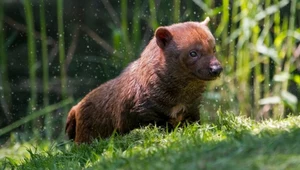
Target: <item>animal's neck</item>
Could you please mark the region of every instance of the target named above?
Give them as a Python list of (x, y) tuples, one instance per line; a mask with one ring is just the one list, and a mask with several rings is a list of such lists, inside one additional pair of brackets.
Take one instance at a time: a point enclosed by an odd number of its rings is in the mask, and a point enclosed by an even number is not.
[(193, 99), (199, 97), (205, 88), (205, 82), (198, 79), (186, 72), (179, 69), (170, 68), (170, 65), (167, 65), (165, 56), (162, 53), (161, 49), (155, 44), (156, 42), (152, 40), (143, 52), (140, 58), (134, 63), (130, 69), (130, 74), (135, 78), (137, 85), (141, 86), (141, 90), (144, 89), (146, 93), (160, 101), (172, 104), (176, 104), (177, 102), (182, 100), (188, 102)]

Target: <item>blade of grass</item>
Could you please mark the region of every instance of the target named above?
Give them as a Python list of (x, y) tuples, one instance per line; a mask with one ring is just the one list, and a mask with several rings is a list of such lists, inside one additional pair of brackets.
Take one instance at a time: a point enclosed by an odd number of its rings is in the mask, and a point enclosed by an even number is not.
[[(59, 56), (60, 70), (61, 86), (61, 90), (62, 100), (65, 100), (67, 97), (67, 75), (66, 71), (65, 54), (65, 44), (64, 35), (65, 37), (64, 30), (64, 25), (63, 16), (64, 18), (63, 11), (64, 11), (63, 6), (64, 0), (57, 0), (57, 16), (59, 41), (58, 40), (59, 48)], [(65, 114), (69, 113), (67, 111), (67, 106), (66, 106), (64, 107), (63, 108), (63, 113)], [(62, 122), (60, 123), (64, 124), (66, 116), (63, 116)], [(63, 134), (63, 132), (61, 132), (61, 137)]]
[(140, 10), (141, 4), (140, 0), (135, 0), (134, 9), (133, 26), (133, 39), (135, 44), (134, 45), (136, 50), (135, 53), (138, 53), (140, 49), (136, 47), (140, 46), (141, 38), (141, 31), (140, 16), (141, 12)]
[[(287, 51), (286, 55), (287, 59), (287, 63), (286, 61), (284, 67), (284, 72), (290, 73), (291, 62), (290, 62), (293, 55), (293, 48), (295, 45), (295, 38), (290, 35), (289, 34), (287, 41)], [(292, 33), (295, 29), (295, 21), (296, 9), (297, 5), (296, 4), (297, 0), (291, 0), (291, 6), (290, 10), (291, 14), (289, 20), (289, 25), (288, 32)], [(283, 86), (282, 89), (283, 91), (287, 91), (288, 87), (288, 81), (284, 81), (286, 82), (283, 82)]]
[(59, 61), (60, 65), (61, 81), (62, 99), (65, 99), (67, 95), (66, 88), (67, 82), (66, 78), (65, 61), (65, 49), (64, 32), (63, 14), (63, 0), (57, 0), (57, 19), (58, 23), (59, 47)]
[(72, 103), (73, 101), (72, 97), (67, 99), (62, 101), (58, 103), (48, 106), (47, 107), (43, 109), (38, 111), (32, 112), (32, 114), (28, 115), (25, 117), (5, 127), (1, 129), (0, 130), (0, 136), (1, 136), (11, 131), (16, 128), (29, 122), (36, 119), (37, 118), (43, 115), (49, 114), (50, 113), (58, 109), (63, 108), (68, 105)]
[(158, 26), (157, 20), (156, 11), (155, 1), (147, 1), (149, 2), (150, 16), (150, 24), (153, 30), (155, 30)]
[(25, 16), (27, 29), (27, 33), (28, 53), (28, 63), (29, 71), (30, 87), (30, 91), (31, 93), (29, 101), (29, 106), (28, 111), (30, 112), (34, 110), (36, 106), (37, 95), (36, 76), (36, 49), (34, 35), (34, 24), (32, 10), (32, 5), (30, 0), (25, 0), (24, 2)]
[[(115, 29), (114, 28), (112, 37), (113, 41), (113, 50), (114, 48), (117, 52), (121, 52), (122, 51), (122, 44), (119, 42), (122, 42), (121, 30), (119, 29)], [(116, 69), (120, 69), (122, 68), (122, 64), (120, 62), (121, 59), (120, 59), (123, 55), (124, 54), (120, 53), (119, 57), (116, 53), (111, 55), (112, 56), (111, 58), (112, 64)]]
[[(250, 55), (253, 57), (252, 59), (255, 63), (253, 77), (250, 78), (253, 79), (254, 83), (253, 84), (253, 108), (251, 111), (251, 118), (255, 118), (255, 114), (257, 113), (259, 108), (258, 106), (258, 102), (261, 97), (261, 89), (260, 87), (262, 74), (261, 76), (261, 67), (260, 58), (259, 54), (255, 51), (253, 50)], [(252, 31), (251, 42), (254, 44), (256, 44), (259, 36), (260, 31), (261, 31), (258, 25), (254, 26)]]
[[(287, 50), (285, 58), (286, 56), (286, 61), (284, 64), (284, 68), (283, 72), (288, 73), (292, 72), (291, 71), (291, 67), (293, 55), (293, 51), (295, 44), (295, 40), (293, 36), (292, 35), (288, 35), (290, 36), (287, 36)], [(295, 29), (295, 21), (296, 9), (297, 5), (296, 4), (297, 0), (291, 0), (290, 12), (291, 14), (289, 19), (288, 34), (294, 31)], [(288, 91), (288, 87), (289, 81), (283, 81), (282, 84), (281, 94), (282, 92), (286, 92)], [(284, 117), (283, 116), (285, 112), (285, 107), (282, 107), (282, 112), (280, 116), (280, 117)]]
[[(228, 54), (233, 56), (228, 58), (229, 65), (233, 67), (232, 69), (233, 73), (236, 73), (237, 62), (234, 62), (237, 60), (236, 49), (236, 44), (234, 39), (233, 41), (229, 35), (226, 40), (226, 41), (230, 43), (229, 48), (230, 53)], [(231, 15), (232, 15), (230, 19), (231, 21), (230, 30), (230, 34), (231, 34), (235, 31), (238, 26), (238, 24), (235, 20), (234, 21), (232, 16), (237, 16), (238, 12), (238, 2), (236, 1), (232, 1), (231, 10)], [(236, 76), (234, 76), (235, 78), (233, 79), (235, 79), (234, 83), (236, 83)], [(224, 39), (223, 41), (225, 41)]]
[[(273, 41), (274, 43), (274, 47), (276, 50), (276, 51), (280, 50), (282, 46), (280, 42), (280, 46), (276, 44), (276, 39), (278, 39), (278, 36), (279, 38), (281, 31), (282, 33), (281, 22), (280, 11), (278, 11), (278, 12), (274, 14), (274, 33), (276, 36), (275, 40)], [(279, 94), (280, 92), (280, 84), (278, 83), (274, 83), (273, 87), (272, 88), (272, 92), (276, 94)], [(281, 71), (280, 68), (281, 67), (276, 67), (274, 71), (275, 74), (279, 73)], [(274, 115), (279, 115), (275, 112), (277, 112), (281, 110), (276, 108), (278, 106), (275, 106)], [(275, 3), (278, 3), (279, 0), (275, 0)], [(278, 57), (278, 60), (280, 60), (280, 57)], [(281, 42), (284, 40), (279, 41)], [(278, 56), (280, 56), (279, 54)]]
[(222, 15), (221, 22), (218, 26), (217, 30), (216, 31), (216, 36), (221, 37), (223, 41), (221, 42), (223, 47), (224, 46), (226, 45), (226, 41), (225, 40), (227, 39), (228, 35), (228, 31), (229, 15), (229, 0), (223, 0), (222, 3)]
[(4, 41), (5, 37), (4, 33), (5, 33), (3, 25), (4, 25), (4, 3), (2, 0), (0, 3), (0, 74), (1, 72), (0, 81), (0, 92), (1, 96), (4, 96), (3, 98), (1, 97), (1, 102), (0, 102), (6, 117), (9, 122), (12, 120), (12, 116), (9, 111), (9, 105), (11, 101), (10, 90), (8, 77), (7, 60), (7, 56), (5, 50), (5, 48), (6, 46)]
[(178, 23), (180, 20), (180, 0), (174, 0), (173, 3), (174, 3), (173, 14), (173, 23)]
[(128, 1), (126, 0), (122, 0), (121, 3), (121, 24), (122, 36), (125, 47), (126, 47), (125, 50), (124, 60), (122, 64), (124, 68), (132, 59), (132, 52), (130, 46), (129, 36), (128, 29), (128, 16), (127, 18), (128, 12), (127, 13), (128, 5)]
[(201, 0), (193, 0), (193, 1), (196, 5), (200, 7), (200, 9), (201, 9), (206, 13), (209, 15), (213, 13), (210, 11), (212, 11), (210, 7), (211, 5), (210, 1), (211, 2), (212, 1), (207, 0), (204, 2)]
[[(40, 19), (41, 37), (41, 42), (42, 50), (41, 48), (42, 54), (42, 60), (43, 78), (43, 106), (45, 107), (49, 105), (49, 98), (48, 94), (49, 88), (49, 72), (48, 63), (49, 65), (48, 56), (47, 38), (46, 29), (45, 11), (45, 7), (44, 0), (40, 0)], [(51, 134), (51, 130), (50, 123), (51, 122), (49, 113), (45, 117), (44, 123), (45, 123), (46, 138), (49, 139), (50, 139)]]
[[(264, 96), (261, 97), (268, 97), (270, 93), (271, 88), (270, 83), (270, 72), (271, 60), (270, 58), (266, 58), (264, 63), (264, 74), (263, 72), (264, 77), (263, 88)], [(265, 26), (262, 32), (262, 36), (260, 36), (265, 38), (265, 43), (267, 46), (271, 46), (271, 40), (272, 42), (270, 35), (268, 33), (271, 27), (273, 21), (272, 20), (270, 16), (266, 16), (266, 18), (264, 20)], [(271, 2), (270, 0), (266, 0), (265, 3), (265, 7), (270, 6)], [(277, 35), (274, 32), (275, 36)]]

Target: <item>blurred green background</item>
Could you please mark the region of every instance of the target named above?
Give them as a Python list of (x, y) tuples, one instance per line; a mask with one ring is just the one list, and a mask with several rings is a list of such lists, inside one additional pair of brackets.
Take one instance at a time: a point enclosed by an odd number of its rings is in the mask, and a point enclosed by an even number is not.
[(291, 114), (299, 114), (300, 106), (300, 0), (243, 0), (239, 1), (227, 0), (220, 1), (200, 0), (190, 0), (186, 1), (174, 0), (165, 1), (159, 0), (148, 1), (138, 0), (124, 0), (118, 1), (96, 0), (0, 0), (0, 117), (0, 143), (38, 139), (63, 139), (64, 135), (65, 118), (71, 106), (80, 100), (88, 92), (102, 83), (118, 75), (127, 64), (136, 59), (152, 37), (157, 26), (186, 21), (201, 21), (207, 16), (211, 17), (210, 28), (217, 41), (217, 51), (218, 57), (224, 67), (224, 71), (219, 79), (210, 83), (204, 96), (201, 108), (202, 121), (215, 119), (217, 109), (232, 111), (237, 115), (241, 114), (257, 120), (270, 118), (277, 119), (285, 117)]

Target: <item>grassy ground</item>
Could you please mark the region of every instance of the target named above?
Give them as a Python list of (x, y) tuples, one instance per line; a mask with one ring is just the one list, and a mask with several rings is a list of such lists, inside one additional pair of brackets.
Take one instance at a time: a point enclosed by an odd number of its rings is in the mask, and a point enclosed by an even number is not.
[[(230, 114), (220, 114), (218, 120), (213, 123), (193, 124), (183, 128), (179, 128), (174, 131), (169, 133), (159, 128), (153, 127), (148, 127), (141, 129), (134, 130), (130, 134), (123, 136), (115, 136), (111, 139), (95, 141), (91, 146), (84, 145), (76, 146), (72, 143), (59, 145), (55, 144), (47, 147), (43, 144), (27, 146), (23, 148), (29, 148), (25, 153), (17, 154), (20, 149), (9, 148), (0, 150), (0, 154), (6, 153), (7, 158), (2, 158), (0, 165), (3, 169), (7, 168), (26, 169), (165, 169), (230, 169), (230, 170), (237, 169), (300, 169), (300, 116), (294, 116), (279, 121), (269, 120), (261, 122), (257, 122), (243, 117), (236, 117)], [(16, 154), (9, 154), (8, 150), (15, 153)]]

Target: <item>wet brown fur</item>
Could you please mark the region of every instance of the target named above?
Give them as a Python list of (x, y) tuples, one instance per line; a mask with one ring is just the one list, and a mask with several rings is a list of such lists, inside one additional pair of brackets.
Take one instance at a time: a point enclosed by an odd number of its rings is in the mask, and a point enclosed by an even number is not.
[[(179, 122), (185, 121), (194, 122), (199, 120), (199, 111), (198, 106), (201, 98), (201, 94), (204, 92), (206, 81), (213, 80), (218, 76), (211, 76), (208, 70), (211, 64), (220, 64), (215, 57), (214, 47), (216, 42), (207, 27), (205, 22), (200, 23), (196, 22), (186, 22), (164, 27), (159, 27), (156, 31), (154, 38), (151, 40), (142, 53), (139, 59), (130, 64), (119, 76), (101, 85), (88, 94), (75, 106), (70, 111), (67, 119), (66, 132), (70, 139), (74, 139), (76, 143), (89, 143), (95, 138), (105, 138), (110, 136), (115, 131), (122, 135), (133, 129), (150, 124), (155, 124), (161, 126), (169, 125), (171, 127), (177, 126)], [(190, 51), (194, 49), (199, 52), (199, 57), (196, 59), (189, 56)]]

